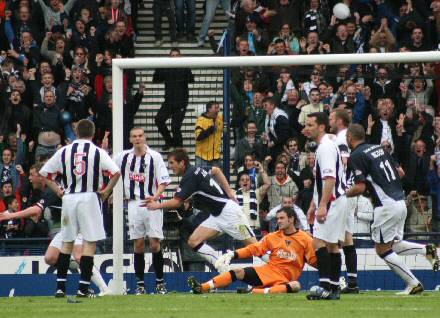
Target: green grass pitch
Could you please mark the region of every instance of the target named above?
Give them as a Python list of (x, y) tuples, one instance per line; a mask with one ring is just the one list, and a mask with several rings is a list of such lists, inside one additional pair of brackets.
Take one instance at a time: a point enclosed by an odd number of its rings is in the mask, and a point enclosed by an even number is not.
[(240, 295), (228, 293), (200, 295), (170, 293), (166, 295), (122, 296), (113, 296), (91, 299), (79, 299), (80, 303), (68, 303), (66, 299), (56, 299), (52, 297), (26, 297), (0, 298), (0, 317), (23, 318), (37, 317), (42, 318), (92, 318), (97, 317), (114, 318), (148, 317), (179, 318), (250, 317), (254, 318), (315, 317), (335, 318), (348, 317), (354, 318), (363, 317), (385, 318), (390, 317), (408, 318), (413, 317), (421, 318), (440, 317), (440, 292), (426, 292), (422, 295), (399, 297), (390, 292), (367, 292), (357, 295), (344, 295), (340, 301), (308, 301), (304, 298), (306, 294), (302, 292), (297, 294), (271, 295)]

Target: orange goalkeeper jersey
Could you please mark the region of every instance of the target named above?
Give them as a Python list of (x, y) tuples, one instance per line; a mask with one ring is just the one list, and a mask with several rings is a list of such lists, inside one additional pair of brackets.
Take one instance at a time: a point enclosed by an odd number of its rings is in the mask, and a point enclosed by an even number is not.
[[(261, 273), (257, 270), (259, 276), (262, 274), (271, 276), (272, 275), (281, 276), (287, 281), (297, 280), (301, 274), (306, 262), (310, 265), (316, 267), (317, 260), (312, 241), (312, 237), (304, 231), (300, 230), (293, 234), (289, 235), (285, 235), (282, 230), (271, 233), (266, 236), (259, 242), (249, 245), (236, 251), (239, 258), (247, 258), (253, 256), (260, 257), (270, 251), (270, 256), (269, 263), (263, 266), (265, 270)], [(265, 279), (263, 279), (263, 284)]]

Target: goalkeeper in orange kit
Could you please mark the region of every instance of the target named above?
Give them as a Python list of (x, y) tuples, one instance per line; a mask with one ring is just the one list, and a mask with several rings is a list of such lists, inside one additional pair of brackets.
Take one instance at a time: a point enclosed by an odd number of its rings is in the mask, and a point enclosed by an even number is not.
[[(211, 280), (202, 284), (193, 277), (188, 277), (188, 283), (194, 294), (207, 293), (214, 289), (227, 287), (236, 280), (242, 281), (249, 285), (253, 286), (252, 293), (285, 293), (298, 292), (300, 288), (298, 281), (306, 262), (315, 268), (317, 260), (312, 242), (312, 238), (305, 232), (297, 228), (298, 217), (292, 208), (281, 208), (276, 215), (279, 230), (269, 234), (260, 241), (235, 251), (229, 251), (221, 256), (217, 261), (215, 266), (222, 273), (215, 277)], [(235, 258), (248, 258), (252, 256), (260, 257), (269, 252), (270, 254), (269, 262), (266, 265), (228, 270), (230, 261)]]

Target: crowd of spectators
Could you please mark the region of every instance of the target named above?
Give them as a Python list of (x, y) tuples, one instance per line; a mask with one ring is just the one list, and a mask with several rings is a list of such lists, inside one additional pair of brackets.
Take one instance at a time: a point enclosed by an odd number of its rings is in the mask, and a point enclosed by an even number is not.
[[(347, 64), (331, 65), (256, 67), (232, 68), (232, 96), (233, 107), (231, 124), (234, 130), (234, 167), (238, 175), (237, 189), (242, 192), (249, 178), (251, 184), (249, 197), (258, 202), (260, 226), (264, 230), (271, 230), (270, 210), (291, 196), (295, 206), (307, 212), (313, 189), (314, 145), (309, 143), (302, 133), (308, 113), (317, 112), (331, 113), (336, 109), (346, 109), (352, 123), (359, 123), (365, 127), (368, 142), (381, 145), (390, 152), (406, 173), (403, 183), (408, 205), (407, 232), (438, 231), (440, 215), (439, 188), (437, 166), (440, 162), (440, 143), (439, 86), (440, 63), (418, 63), (376, 64), (373, 59), (369, 65)], [(232, 13), (236, 16), (232, 29), (233, 55), (242, 56), (303, 55), (319, 54), (409, 52), (437, 50), (440, 42), (440, 1), (409, 0), (401, 1), (373, 0), (345, 0), (341, 1), (317, 0), (304, 1), (288, 0), (265, 1), (244, 0)], [(332, 13), (333, 5), (339, 2), (345, 3), (350, 8), (350, 17), (339, 21)], [(222, 53), (222, 44), (216, 41), (213, 30), (208, 32), (212, 51)], [(271, 181), (264, 190), (266, 196), (259, 199), (264, 176), (268, 172)]]
[[(111, 69), (112, 59), (118, 57), (126, 58), (134, 57), (134, 40), (136, 29), (136, 20), (139, 1), (107, 0), (90, 1), (82, 0), (9, 0), (0, 2), (0, 187), (0, 212), (7, 210), (13, 212), (27, 207), (39, 201), (42, 192), (32, 183), (32, 164), (48, 159), (59, 147), (74, 140), (75, 123), (82, 118), (92, 119), (97, 127), (96, 143), (100, 144), (111, 139), (112, 107), (112, 92)], [(48, 236), (51, 231), (59, 226), (59, 211), (55, 208), (39, 217), (20, 222), (1, 224), (0, 235), (4, 238)], [(135, 80), (134, 72), (125, 72), (124, 77), (124, 121), (127, 131), (132, 127), (135, 114), (140, 104), (143, 93), (143, 85), (134, 93), (131, 88)], [(128, 134), (124, 134), (124, 144), (128, 147)]]
[[(270, 231), (275, 228), (270, 211), (281, 204), (294, 206), (298, 213), (307, 211), (313, 191), (314, 144), (307, 141), (302, 132), (308, 114), (318, 111), (330, 113), (335, 109), (344, 109), (350, 114), (350, 121), (364, 125), (369, 143), (381, 144), (407, 172), (403, 181), (410, 209), (408, 231), (438, 230), (437, 223), (440, 218), (440, 178), (436, 168), (440, 161), (439, 73), (440, 63), (407, 63), (379, 65), (372, 62), (366, 65), (331, 65), (255, 67), (232, 68), (231, 93), (232, 102), (231, 125), (234, 133), (233, 168), (237, 174), (237, 196), (256, 230)], [(74, 140), (75, 122), (85, 117), (93, 120), (97, 127), (96, 143), (111, 144), (112, 100), (111, 63), (114, 57), (134, 57), (134, 39), (137, 32), (137, 11), (144, 1), (112, 0), (108, 1), (62, 0), (0, 0), (0, 145), (1, 211), (22, 209), (35, 202), (41, 194), (29, 184), (29, 170), (34, 163), (46, 160), (61, 146)], [(162, 45), (161, 17), (168, 16), (171, 41), (198, 41), (198, 46), (204, 46), (207, 39), (215, 54), (223, 54), (223, 43), (217, 41), (209, 27), (214, 18), (215, 9), (220, 3), (228, 20), (233, 43), (231, 55), (241, 56), (334, 54), (353, 53), (357, 54), (437, 50), (440, 37), (440, 1), (420, 0), (393, 1), (389, 0), (251, 0), (233, 1), (207, 0), (201, 30), (195, 30), (195, 0), (175, 0), (175, 6), (168, 0), (153, 0), (155, 41), (157, 45)], [(221, 165), (221, 141), (223, 121), (219, 103), (211, 101), (195, 124), (196, 161), (199, 166)], [(185, 145), (180, 130), (188, 102), (188, 84), (194, 82), (194, 76), (186, 70), (184, 86), (180, 87), (181, 101), (170, 95), (155, 121), (165, 140), (165, 148)], [(131, 88), (135, 80), (134, 73), (127, 71), (124, 75), (124, 131), (128, 132), (143, 96), (143, 84), (136, 93)], [(55, 213), (34, 221), (33, 231), (25, 231), (26, 223), (2, 224), (0, 231), (2, 237), (46, 235), (58, 218)], [(176, 74), (157, 71), (152, 81), (175, 87), (173, 80), (182, 78)], [(339, 21), (332, 13), (333, 4), (343, 2), (350, 7), (350, 17)], [(172, 138), (164, 122), (169, 118), (173, 119)], [(124, 134), (124, 146), (129, 147), (128, 134)], [(172, 49), (170, 55), (180, 56), (179, 49)], [(368, 214), (366, 208), (358, 214)], [(359, 204), (368, 205), (362, 198)]]

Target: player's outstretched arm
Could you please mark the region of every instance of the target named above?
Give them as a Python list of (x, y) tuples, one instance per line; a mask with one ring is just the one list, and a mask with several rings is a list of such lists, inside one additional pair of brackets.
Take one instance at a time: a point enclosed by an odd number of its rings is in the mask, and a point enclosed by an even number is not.
[(14, 219), (18, 219), (31, 217), (33, 216), (40, 215), (42, 211), (41, 207), (37, 205), (34, 205), (24, 210), (11, 213), (8, 212), (0, 213), (0, 222), (3, 221)]
[(249, 258), (253, 256), (262, 257), (260, 256), (264, 255), (269, 249), (267, 241), (264, 237), (260, 242), (257, 242), (246, 246), (246, 247), (233, 251), (229, 251), (219, 257), (215, 263), (214, 267), (220, 272), (225, 272), (229, 270), (229, 265), (232, 259), (238, 259)]
[(165, 201), (160, 203), (156, 201), (148, 201), (146, 200), (142, 202), (140, 206), (142, 207), (146, 207), (150, 210), (166, 209), (170, 210), (171, 209), (177, 209), (181, 205), (183, 201), (175, 197), (170, 200)]
[(211, 173), (214, 178), (219, 184), (221, 188), (225, 191), (229, 198), (235, 201), (237, 201), (237, 199), (235, 197), (234, 191), (231, 189), (227, 180), (220, 168), (216, 167), (214, 167), (211, 169)]
[(157, 190), (153, 197), (152, 198), (151, 196), (152, 200), (156, 201), (160, 199), (160, 197), (165, 190), (168, 184), (169, 183), (163, 183), (158, 185)]

